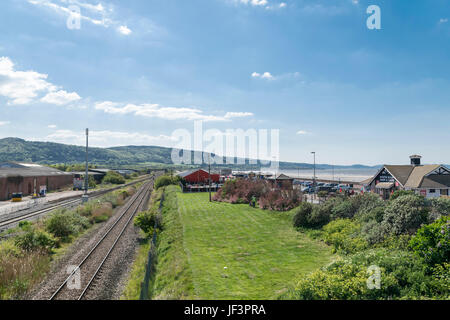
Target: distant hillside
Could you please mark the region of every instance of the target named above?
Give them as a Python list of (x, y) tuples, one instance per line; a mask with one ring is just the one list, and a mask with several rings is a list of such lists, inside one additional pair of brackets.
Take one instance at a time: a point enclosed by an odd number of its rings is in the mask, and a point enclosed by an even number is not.
[[(32, 162), (44, 164), (70, 164), (85, 162), (85, 148), (80, 146), (68, 145), (49, 142), (42, 142), (28, 141), (17, 138), (0, 139), (0, 162), (11, 161), (15, 161)], [(171, 165), (171, 148), (151, 146), (122, 146), (124, 147), (102, 148), (89, 148), (89, 158), (90, 162), (98, 165), (123, 167), (121, 166), (152, 165), (156, 164), (163, 165)], [(280, 162), (280, 169), (312, 169), (314, 165), (306, 163), (300, 163)], [(226, 167), (231, 167), (237, 170), (251, 170), (258, 169), (259, 165), (249, 165), (247, 160), (246, 165), (223, 165)], [(356, 169), (375, 168), (362, 165), (355, 165), (351, 166), (333, 166), (337, 169)], [(322, 164), (318, 164), (316, 169), (331, 169), (332, 165)]]

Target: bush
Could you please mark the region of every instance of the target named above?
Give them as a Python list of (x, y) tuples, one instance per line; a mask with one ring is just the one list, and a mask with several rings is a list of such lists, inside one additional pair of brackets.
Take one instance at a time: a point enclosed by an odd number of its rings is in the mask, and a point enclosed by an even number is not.
[(45, 226), (46, 230), (63, 241), (69, 241), (70, 237), (78, 234), (82, 231), (86, 229), (90, 226), (89, 220), (87, 218), (80, 215), (75, 212), (66, 212), (64, 209), (51, 215), (45, 222)]
[(300, 228), (298, 227), (313, 228), (319, 228), (327, 224), (330, 220), (330, 215), (327, 207), (323, 206), (324, 205), (318, 206), (314, 206), (308, 203), (303, 202), (296, 210), (296, 213), (294, 214), (293, 223), (295, 227)]
[(113, 211), (113, 207), (111, 203), (107, 202), (99, 204), (92, 210), (92, 212), (90, 218), (89, 216), (89, 220), (92, 224), (96, 223), (100, 223), (108, 220), (112, 215)]
[(354, 208), (351, 202), (347, 200), (343, 201), (342, 201), (331, 208), (331, 217), (334, 221), (334, 219), (339, 219), (352, 218), (354, 214)]
[(155, 189), (159, 189), (159, 188), (171, 185), (178, 185), (180, 182), (180, 180), (178, 176), (171, 176), (165, 175), (157, 178), (154, 185)]
[[(148, 237), (152, 237), (154, 232), (158, 230), (160, 225), (161, 225), (161, 218), (156, 210), (153, 209), (141, 212), (135, 217), (134, 224), (140, 228)], [(157, 226), (156, 230), (155, 226)]]
[(354, 215), (364, 215), (364, 214), (373, 210), (376, 208), (385, 206), (385, 202), (376, 194), (372, 193), (363, 193), (350, 198), (350, 200), (354, 209)]
[(102, 181), (102, 183), (119, 184), (125, 184), (126, 181), (124, 177), (115, 171), (108, 171)]
[(355, 217), (360, 221), (364, 223), (368, 222), (372, 222), (380, 223), (382, 222), (384, 218), (384, 214), (385, 210), (384, 206), (380, 206), (367, 211), (365, 210), (359, 211)]
[(369, 246), (366, 240), (360, 236), (361, 230), (360, 224), (349, 219), (340, 219), (331, 222), (323, 227), (324, 233), (324, 239), (327, 244), (333, 246), (333, 252), (339, 252), (345, 254), (355, 253), (365, 249)]
[(257, 199), (260, 208), (263, 209), (281, 211), (288, 211), (298, 206), (301, 202), (301, 193), (297, 190), (272, 189), (268, 182), (263, 180), (238, 179), (236, 180), (230, 180), (226, 181), (221, 189), (214, 195), (213, 200), (235, 204), (242, 203), (250, 203), (253, 198)]
[[(382, 249), (377, 249), (362, 252), (336, 262), (299, 280), (295, 287), (281, 297), (281, 299), (332, 300), (336, 299), (341, 300), (401, 299), (442, 298), (448, 297), (449, 291), (436, 280), (442, 275), (442, 271), (436, 271), (436, 276), (426, 275), (426, 265), (412, 254), (405, 251)], [(369, 275), (369, 266), (375, 266), (379, 267), (381, 278), (380, 289), (368, 289), (367, 282)]]
[(425, 199), (421, 196), (415, 195), (406, 195), (396, 199), (390, 203), (386, 208), (383, 221), (382, 223), (388, 233), (393, 235), (408, 234), (414, 234), (419, 229), (421, 225), (427, 221), (428, 215), (428, 210)]
[(309, 223), (308, 222), (309, 218), (311, 215), (313, 208), (312, 204), (305, 202), (303, 202), (299, 207), (295, 209), (295, 213), (293, 217), (293, 223), (294, 227), (298, 228), (301, 227), (308, 227)]
[(22, 234), (18, 235), (15, 239), (15, 245), (19, 248), (25, 251), (31, 251), (42, 250), (47, 252), (51, 252), (53, 248), (57, 248), (57, 240), (50, 234), (44, 231), (32, 228)]
[(370, 220), (372, 221), (367, 222), (362, 225), (362, 233), (369, 244), (373, 245), (374, 244), (383, 242), (386, 238), (388, 233), (384, 224), (381, 224), (374, 220)]
[(435, 221), (439, 219), (443, 216), (449, 216), (450, 214), (450, 199), (444, 198), (438, 198), (430, 200), (431, 211), (429, 215), (429, 223), (433, 223)]
[(390, 197), (390, 199), (391, 201), (403, 196), (410, 195), (415, 195), (415, 192), (410, 190), (406, 191), (407, 190), (395, 190)]
[(437, 264), (448, 263), (450, 262), (450, 217), (443, 217), (432, 224), (424, 226), (418, 230), (416, 235), (410, 240), (410, 247), (416, 254), (424, 259), (428, 265), (433, 266)]

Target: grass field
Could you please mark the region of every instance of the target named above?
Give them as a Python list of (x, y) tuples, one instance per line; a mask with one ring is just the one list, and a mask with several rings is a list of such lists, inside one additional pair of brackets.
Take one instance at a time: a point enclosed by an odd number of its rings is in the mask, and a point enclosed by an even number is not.
[(295, 230), (292, 225), (292, 213), (276, 213), (252, 208), (247, 205), (235, 205), (208, 201), (208, 194), (178, 194), (178, 205), (183, 227), (183, 246), (187, 254), (194, 290), (194, 297), (202, 299), (275, 299), (288, 288), (299, 275), (308, 273), (330, 262), (333, 258), (330, 249), (322, 243), (310, 239), (306, 235)]

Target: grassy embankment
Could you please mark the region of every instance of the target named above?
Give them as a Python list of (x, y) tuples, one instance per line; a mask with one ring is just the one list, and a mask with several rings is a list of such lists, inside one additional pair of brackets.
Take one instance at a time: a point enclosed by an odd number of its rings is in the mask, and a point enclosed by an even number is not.
[(289, 284), (300, 275), (305, 275), (332, 261), (333, 257), (329, 247), (298, 232), (292, 227), (292, 213), (279, 213), (252, 208), (247, 205), (235, 205), (208, 201), (208, 194), (181, 194), (178, 187), (170, 186), (166, 188), (166, 200), (163, 207), (163, 228), (158, 237), (158, 256), (151, 294), (152, 299), (271, 299), (277, 297), (288, 288)]
[(124, 204), (125, 199), (134, 194), (141, 183), (137, 185), (121, 189), (105, 195), (99, 199), (80, 206), (72, 210), (60, 209), (56, 210), (44, 218), (33, 223), (24, 222), (18, 227), (7, 231), (9, 238), (0, 242), (0, 300), (11, 299), (21, 299), (38, 283), (44, 278), (50, 269), (51, 262), (63, 255), (73, 242), (97, 224), (108, 220), (113, 214), (115, 208)]

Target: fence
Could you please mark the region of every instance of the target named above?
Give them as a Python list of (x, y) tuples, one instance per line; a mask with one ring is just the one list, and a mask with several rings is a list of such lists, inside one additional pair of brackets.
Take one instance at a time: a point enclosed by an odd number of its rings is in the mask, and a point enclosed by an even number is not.
[(26, 201), (21, 203), (11, 203), (0, 207), (0, 215), (9, 214), (25, 210), (30, 209), (39, 205), (40, 205), (44, 204), (48, 202), (48, 198), (42, 198), (38, 199), (34, 199), (30, 201)]
[[(141, 284), (140, 300), (149, 300), (149, 291), (150, 279), (154, 265), (154, 263), (156, 256), (156, 249), (157, 235), (156, 231), (159, 226), (158, 223), (158, 219), (156, 219), (155, 224), (153, 235), (148, 256), (148, 260), (145, 269), (145, 273), (144, 280)], [(161, 196), (160, 205), (158, 211), (159, 214), (161, 214), (165, 196), (164, 191)]]

